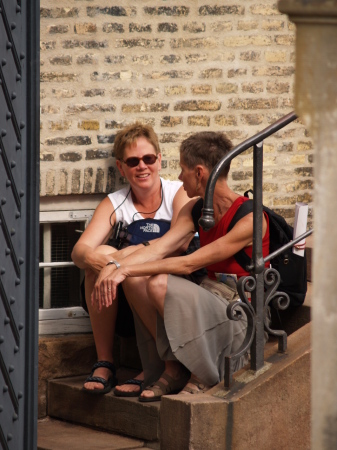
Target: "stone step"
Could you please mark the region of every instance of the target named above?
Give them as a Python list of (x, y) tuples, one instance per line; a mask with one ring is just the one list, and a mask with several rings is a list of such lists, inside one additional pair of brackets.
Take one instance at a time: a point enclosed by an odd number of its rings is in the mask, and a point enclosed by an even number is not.
[[(123, 398), (115, 397), (112, 392), (103, 396), (94, 396), (83, 392), (82, 388), (86, 375), (55, 379), (48, 382), (48, 409), (47, 414), (51, 417), (72, 423), (100, 429), (112, 433), (117, 433), (141, 440), (144, 446), (144, 441), (151, 443), (151, 447), (159, 445), (160, 425), (160, 402), (146, 404), (138, 402), (138, 398)], [(308, 281), (308, 292), (303, 306), (280, 312), (280, 318), (274, 314), (271, 329), (285, 329), (289, 336), (310, 322), (310, 315), (312, 291), (312, 284)], [(120, 382), (137, 374), (139, 370), (134, 369), (133, 372), (127, 369), (120, 368), (117, 375)], [(265, 347), (266, 357), (275, 344), (275, 338), (271, 338)], [(58, 447), (46, 447), (40, 449), (57, 450)], [(126, 347), (133, 347), (128, 340)], [(43, 425), (46, 430), (51, 425)], [(80, 450), (86, 450), (83, 446)]]
[(127, 398), (115, 397), (112, 391), (108, 394), (104, 395), (91, 395), (82, 391), (82, 389), (86, 376), (79, 376), (77, 377), (65, 378), (49, 381), (48, 386), (48, 415), (51, 417), (79, 424), (129, 436), (148, 441), (157, 441), (159, 438), (159, 422), (160, 402), (146, 403), (140, 403), (137, 398)]
[(48, 418), (38, 422), (38, 441), (37, 450), (127, 450), (133, 450), (141, 448), (144, 450), (149, 449), (146, 445), (145, 441), (96, 430), (81, 426)]
[(234, 375), (234, 384), (231, 390), (226, 390), (221, 382), (203, 395), (193, 396), (172, 395), (163, 397), (161, 404), (161, 450), (191, 449), (196, 450), (245, 450), (249, 449), (268, 450), (310, 450), (310, 392), (311, 323), (309, 323), (289, 336), (287, 353), (279, 353), (277, 344), (266, 349), (264, 367), (256, 373), (247, 366)]
[[(83, 392), (82, 387), (86, 376), (81, 376), (55, 379), (48, 382), (48, 415), (52, 417), (83, 425), (102, 429), (153, 442), (158, 441), (160, 424), (159, 414), (160, 410), (160, 401), (148, 404), (140, 403), (137, 398), (123, 398), (115, 397), (112, 392), (103, 396), (94, 396)], [(308, 292), (304, 305), (291, 311), (281, 311), (282, 326), (274, 319), (271, 329), (285, 329), (289, 336), (310, 321), (310, 311), (312, 284), (308, 282)], [(138, 371), (130, 371), (123, 369), (119, 369), (118, 378), (122, 381), (135, 375)], [(266, 347), (266, 351), (276, 343), (272, 337)]]

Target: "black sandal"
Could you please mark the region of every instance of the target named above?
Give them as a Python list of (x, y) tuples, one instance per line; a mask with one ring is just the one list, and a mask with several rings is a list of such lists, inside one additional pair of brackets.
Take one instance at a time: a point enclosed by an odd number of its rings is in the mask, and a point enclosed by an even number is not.
[[(103, 389), (88, 389), (83, 386), (82, 390), (90, 394), (95, 395), (105, 394), (110, 392), (112, 388), (116, 386), (118, 382), (116, 376), (116, 370), (114, 364), (108, 361), (99, 361), (94, 364), (90, 375), (85, 381), (85, 383), (90, 382), (95, 382), (103, 384)], [(104, 378), (100, 377), (93, 376), (93, 374), (96, 369), (101, 367), (109, 369), (112, 374), (106, 381)]]
[(135, 385), (139, 386), (140, 389), (136, 391), (126, 392), (128, 391), (122, 391), (115, 389), (114, 391), (114, 395), (120, 397), (137, 397), (141, 394), (143, 390), (143, 386), (144, 380), (140, 380), (132, 378), (124, 382), (121, 386), (124, 385)]

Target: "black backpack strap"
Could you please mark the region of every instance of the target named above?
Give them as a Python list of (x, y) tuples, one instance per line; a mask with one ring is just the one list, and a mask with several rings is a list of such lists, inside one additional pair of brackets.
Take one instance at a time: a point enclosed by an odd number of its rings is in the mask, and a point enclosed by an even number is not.
[(203, 199), (201, 198), (197, 200), (192, 209), (192, 212), (191, 212), (194, 225), (195, 229), (195, 231), (197, 231), (199, 230), (199, 226), (198, 222), (202, 214), (203, 203)]
[[(251, 200), (247, 200), (239, 207), (232, 220), (228, 227), (227, 232), (228, 232), (234, 227), (236, 223), (248, 214), (252, 212), (253, 212), (253, 201)], [(251, 263), (251, 259), (244, 250), (245, 249), (242, 249), (234, 255), (234, 257), (237, 263), (245, 270), (247, 270), (247, 265), (248, 267)]]
[(234, 216), (228, 227), (227, 232), (231, 230), (236, 224), (237, 222), (250, 213), (253, 212), (253, 200), (247, 200), (239, 207)]
[(249, 198), (250, 198), (249, 195), (250, 194), (254, 195), (253, 194), (253, 190), (252, 189), (248, 189), (248, 190), (244, 192), (244, 197)]

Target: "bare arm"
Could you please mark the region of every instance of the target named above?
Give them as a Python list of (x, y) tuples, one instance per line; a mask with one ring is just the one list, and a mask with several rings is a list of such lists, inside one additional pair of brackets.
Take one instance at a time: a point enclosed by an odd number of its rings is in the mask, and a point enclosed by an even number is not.
[(97, 273), (102, 269), (111, 258), (107, 255), (101, 254), (95, 251), (97, 247), (106, 241), (111, 231), (111, 226), (114, 225), (115, 215), (112, 216), (110, 225), (109, 218), (114, 209), (112, 203), (107, 196), (97, 207), (89, 224), (74, 247), (71, 255), (72, 259), (77, 266), (82, 269), (90, 268)]
[(167, 258), (163, 260), (149, 261), (143, 264), (133, 265), (123, 265), (121, 270), (125, 272), (127, 276), (132, 276), (132, 277), (153, 275), (163, 273), (174, 274), (178, 275), (187, 274), (204, 267), (227, 259), (243, 248), (248, 246), (252, 240), (253, 227), (252, 214), (250, 214), (239, 221), (228, 234), (188, 255), (180, 257)]
[[(182, 186), (178, 190), (173, 200), (172, 207), (172, 216), (170, 228), (174, 226), (177, 220), (179, 214), (182, 209), (185, 205), (191, 201), (187, 196)], [(113, 258), (120, 262), (121, 261), (128, 256), (137, 251), (144, 248), (143, 244), (133, 246), (129, 246), (123, 249), (118, 251), (113, 254)], [(179, 254), (187, 248), (189, 241), (187, 241), (187, 246), (185, 242), (183, 247), (175, 251)], [(153, 245), (157, 242), (159, 238), (158, 239), (154, 239), (149, 242), (149, 245)]]
[[(196, 200), (190, 200), (190, 202), (183, 207), (178, 216), (176, 223), (165, 235), (158, 239), (151, 241), (151, 245), (145, 247), (141, 244), (134, 247), (135, 251), (128, 255), (122, 254), (123, 250), (114, 254), (114, 257), (120, 264), (127, 265), (141, 264), (148, 261), (154, 261), (164, 258), (178, 250), (185, 245), (186, 241), (188, 243), (195, 233), (194, 226), (191, 216), (191, 210)], [(97, 281), (98, 284), (111, 273), (112, 273), (115, 267), (108, 266), (102, 270)], [(117, 256), (124, 256), (121, 259)]]
[[(128, 261), (126, 266), (123, 265), (120, 270), (127, 276), (137, 277), (138, 276), (148, 276), (163, 273), (180, 275), (185, 274), (189, 274), (199, 269), (225, 260), (234, 255), (239, 251), (244, 248), (252, 245), (253, 231), (253, 213), (250, 213), (240, 220), (226, 235), (188, 255), (179, 257), (167, 258), (163, 260), (153, 261), (149, 260), (143, 264), (128, 265)], [(267, 229), (267, 223), (265, 217), (263, 217), (263, 237)]]
[[(227, 259), (232, 256), (240, 250), (252, 244), (253, 228), (253, 214), (251, 213), (239, 221), (228, 234), (205, 246), (190, 255), (156, 260), (149, 259), (141, 264), (135, 264), (129, 265), (125, 260), (120, 269), (114, 272), (105, 283), (95, 286), (95, 294), (100, 301), (102, 305), (109, 306), (115, 298), (116, 294), (117, 285), (129, 276), (135, 277), (140, 276), (149, 276), (162, 273), (181, 275), (190, 273), (201, 268)], [(264, 217), (263, 220), (263, 235), (265, 234), (267, 225)], [(110, 287), (111, 291), (107, 289)]]
[[(115, 223), (115, 214), (112, 215), (110, 224), (110, 216), (114, 209), (110, 200), (107, 196), (98, 206), (95, 211), (93, 217), (88, 226), (74, 247), (71, 257), (76, 265), (81, 269), (85, 269), (89, 268), (98, 274), (103, 267), (112, 259), (112, 253), (117, 260), (122, 259), (138, 250), (143, 246), (130, 246), (117, 252), (111, 246), (111, 253), (106, 251), (101, 252), (97, 247), (103, 244), (107, 241), (108, 237), (111, 232), (111, 228)], [(171, 227), (173, 226), (177, 219), (178, 214), (184, 204), (186, 204), (189, 200), (184, 190), (181, 186), (175, 195), (172, 206), (173, 208)]]
[(190, 202), (191, 200), (187, 195), (182, 185), (178, 190), (174, 198), (172, 205), (173, 210), (171, 222), (171, 228), (174, 226), (177, 220), (179, 214), (184, 205)]
[[(136, 251), (123, 259), (122, 260), (115, 258), (118, 262), (124, 266), (142, 264), (149, 261), (158, 261), (172, 254), (185, 246), (192, 238), (195, 232), (193, 222), (191, 216), (191, 210), (196, 200), (190, 200), (182, 209), (179, 214), (175, 225), (162, 237), (154, 242), (152, 240), (150, 246), (140, 248)], [(100, 307), (103, 303), (103, 298), (101, 294), (101, 289), (106, 292), (111, 279), (113, 278), (116, 267), (114, 264), (103, 268), (100, 273), (95, 285), (92, 297), (93, 305), (96, 301)]]

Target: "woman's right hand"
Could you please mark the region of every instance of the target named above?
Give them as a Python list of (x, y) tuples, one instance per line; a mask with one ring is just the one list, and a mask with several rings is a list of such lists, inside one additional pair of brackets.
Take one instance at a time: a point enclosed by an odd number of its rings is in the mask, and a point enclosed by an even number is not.
[(117, 288), (120, 283), (124, 281), (127, 275), (126, 271), (121, 268), (117, 270), (116, 266), (112, 264), (103, 268), (100, 272), (95, 284), (91, 297), (92, 305), (100, 311), (102, 310), (102, 307), (107, 307), (111, 306), (112, 302), (116, 300), (117, 296)]

